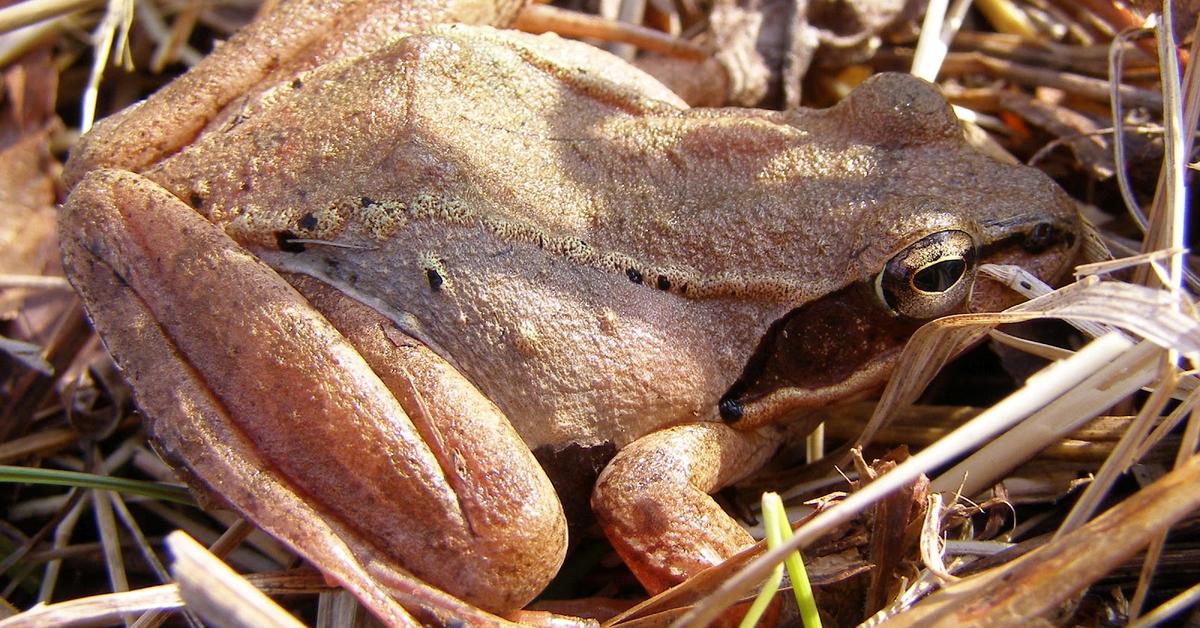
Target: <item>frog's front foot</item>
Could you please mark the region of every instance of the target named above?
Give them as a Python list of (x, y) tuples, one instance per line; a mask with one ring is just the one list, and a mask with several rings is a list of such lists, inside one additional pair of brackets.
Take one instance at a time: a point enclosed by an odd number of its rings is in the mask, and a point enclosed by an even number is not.
[[(165, 190), (139, 175), (116, 169), (90, 172), (71, 193), (60, 224), (66, 267), (114, 358), (129, 379), (163, 451), (203, 479), (203, 485), (356, 593), (385, 621), (404, 621), (396, 599), (413, 609), (408, 573), (490, 611), (520, 608), (543, 588), (560, 564), (566, 545), (565, 518), (547, 477), (504, 416), (448, 364), (374, 312), (312, 280), (296, 280), (308, 301), (290, 284)], [(473, 611), (453, 600), (443, 600), (440, 612), (471, 617)]]
[(604, 531), (618, 553), (648, 591), (656, 594), (711, 566), (715, 566), (754, 542), (753, 538), (714, 501), (709, 495), (748, 475), (767, 461), (780, 441), (771, 431), (740, 431), (719, 423), (696, 423), (672, 427), (644, 436), (620, 451), (600, 475), (592, 496), (592, 506)]

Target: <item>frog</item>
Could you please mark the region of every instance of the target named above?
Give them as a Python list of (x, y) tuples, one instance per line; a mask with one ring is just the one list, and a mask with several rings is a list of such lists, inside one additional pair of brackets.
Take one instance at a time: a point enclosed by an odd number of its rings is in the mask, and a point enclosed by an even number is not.
[(1078, 245), (1079, 221), (1070, 198), (1044, 173), (977, 152), (936, 86), (903, 74), (878, 74), (829, 110), (693, 109), (648, 75), (586, 43), (505, 30), (520, 4), (486, 0), (379, 0), (364, 3), (292, 0), (261, 17), (185, 75), (140, 103), (102, 121), (73, 150), (64, 174), (71, 191), (59, 219), (64, 265), (107, 349), (130, 383), (157, 447), (197, 490), (236, 510), (318, 567), (388, 623), (493, 617), (526, 606), (556, 574), (568, 547), (568, 520), (591, 515), (649, 593), (661, 592), (753, 543), (710, 495), (762, 467), (783, 443), (808, 429), (813, 408), (869, 394), (883, 385), (909, 335), (928, 320), (957, 312), (997, 310), (1013, 298), (975, 273), (982, 263), (1013, 263), (1051, 282), (1067, 268)]

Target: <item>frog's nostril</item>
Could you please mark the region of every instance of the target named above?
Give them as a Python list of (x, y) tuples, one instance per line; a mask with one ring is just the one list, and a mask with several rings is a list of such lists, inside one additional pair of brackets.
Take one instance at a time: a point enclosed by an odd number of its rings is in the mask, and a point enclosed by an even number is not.
[(1050, 223), (1044, 222), (1035, 225), (1026, 233), (1021, 245), (1024, 250), (1030, 253), (1040, 253), (1059, 242), (1073, 243), (1073, 234), (1065, 233)]

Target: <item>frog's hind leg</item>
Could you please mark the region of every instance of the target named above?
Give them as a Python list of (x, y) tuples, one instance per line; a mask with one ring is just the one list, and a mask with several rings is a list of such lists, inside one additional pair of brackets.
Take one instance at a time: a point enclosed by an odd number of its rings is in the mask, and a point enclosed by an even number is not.
[[(415, 582), (410, 573), (494, 612), (515, 609), (533, 597), (556, 571), (565, 549), (565, 521), (548, 480), (500, 412), (423, 348), (401, 342), (390, 355), (410, 379), (393, 394), (350, 343), (288, 283), (165, 190), (136, 173), (102, 169), (88, 174), (71, 194), (60, 223), (65, 266), (118, 365), (125, 371), (159, 445), (173, 462), (185, 464), (200, 483), (343, 584), (389, 625), (412, 625), (397, 600), (429, 622), (455, 617), (472, 625), (498, 624), (498, 619)], [(420, 386), (422, 405), (410, 417), (401, 400)]]
[[(459, 586), (470, 579), (496, 579), (487, 585), (498, 591), (518, 590), (519, 606), (541, 590), (558, 569), (566, 550), (566, 524), (561, 505), (548, 477), (503, 413), (454, 367), (421, 342), (402, 332), (389, 318), (320, 281), (303, 275), (289, 274), (285, 277), (346, 337), (395, 396), (446, 474), (446, 481), (457, 498), (464, 517), (462, 526), (442, 530), (442, 543), (449, 547), (462, 543), (468, 550), (456, 563), (447, 557), (435, 558), (443, 563), (445, 575)], [(437, 581), (453, 592), (453, 585)]]
[(640, 438), (621, 450), (602, 472), (592, 495), (592, 506), (605, 533), (620, 556), (650, 593), (656, 594), (709, 567), (714, 566), (753, 543), (752, 537), (718, 506), (710, 494), (754, 472), (766, 462), (782, 440), (775, 430), (740, 431), (719, 423), (691, 423), (667, 428)]

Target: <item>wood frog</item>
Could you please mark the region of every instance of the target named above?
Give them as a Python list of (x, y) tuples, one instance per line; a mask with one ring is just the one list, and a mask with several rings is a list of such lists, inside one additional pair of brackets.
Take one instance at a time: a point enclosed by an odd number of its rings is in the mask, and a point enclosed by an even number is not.
[(88, 133), (67, 166), (71, 193), (60, 222), (66, 268), (111, 353), (130, 380), (161, 450), (206, 488), (341, 582), (386, 621), (404, 620), (395, 599), (413, 605), (409, 574), (489, 611), (520, 609), (555, 575), (567, 545), (564, 507), (588, 499), (612, 544), (650, 591), (661, 590), (741, 549), (751, 539), (708, 495), (762, 465), (804, 410), (862, 394), (881, 385), (908, 335), (922, 322), (948, 313), (999, 307), (1003, 289), (975, 278), (981, 262), (1017, 263), (1050, 280), (1062, 271), (1078, 240), (1075, 214), (1067, 196), (1040, 172), (984, 157), (966, 144), (959, 124), (934, 86), (903, 75), (876, 76), (829, 110), (692, 109), (650, 77), (584, 43), (448, 22), (504, 23), (518, 7), (479, 0), (345, 3), (305, 0), (281, 4), (184, 77)]

